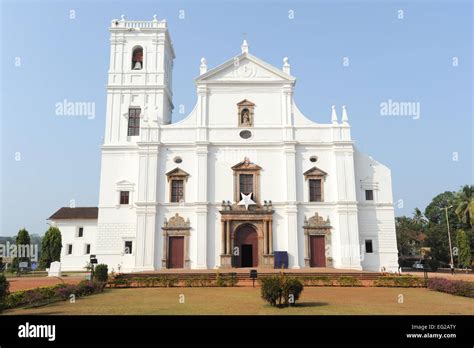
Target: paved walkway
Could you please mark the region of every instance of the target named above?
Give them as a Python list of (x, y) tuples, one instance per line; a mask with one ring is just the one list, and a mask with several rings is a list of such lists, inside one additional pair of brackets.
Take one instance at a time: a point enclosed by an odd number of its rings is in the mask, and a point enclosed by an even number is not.
[(62, 283), (75, 284), (86, 278), (83, 276), (71, 276), (58, 278), (54, 277), (33, 277), (24, 276), (20, 277), (12, 277), (7, 279), (10, 284), (9, 292), (32, 289), (38, 287), (54, 286), (54, 285)]

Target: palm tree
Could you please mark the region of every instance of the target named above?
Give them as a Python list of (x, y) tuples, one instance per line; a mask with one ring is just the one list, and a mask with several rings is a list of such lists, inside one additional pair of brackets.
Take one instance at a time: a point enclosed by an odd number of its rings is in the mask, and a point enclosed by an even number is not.
[(426, 223), (426, 219), (423, 215), (420, 209), (416, 208), (415, 207), (413, 214), (413, 216), (412, 221), (417, 225), (421, 227)]
[(474, 224), (474, 186), (470, 185), (465, 185), (456, 193), (455, 202), (455, 212), (458, 217), (462, 222), (468, 224), (471, 228)]

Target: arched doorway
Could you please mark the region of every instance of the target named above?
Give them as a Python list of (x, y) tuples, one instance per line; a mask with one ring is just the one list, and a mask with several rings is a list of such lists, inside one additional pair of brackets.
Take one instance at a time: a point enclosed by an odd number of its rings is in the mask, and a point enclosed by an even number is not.
[(235, 255), (234, 263), (234, 267), (258, 267), (258, 235), (255, 227), (249, 224), (245, 224), (237, 229), (235, 241), (235, 245), (238, 249), (238, 255)]

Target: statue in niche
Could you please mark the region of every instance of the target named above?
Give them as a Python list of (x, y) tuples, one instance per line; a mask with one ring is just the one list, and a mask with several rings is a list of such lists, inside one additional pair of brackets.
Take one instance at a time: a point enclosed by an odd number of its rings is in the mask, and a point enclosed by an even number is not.
[(251, 124), (250, 118), (249, 111), (248, 109), (244, 109), (242, 112), (241, 119), (241, 125), (246, 126), (250, 126)]

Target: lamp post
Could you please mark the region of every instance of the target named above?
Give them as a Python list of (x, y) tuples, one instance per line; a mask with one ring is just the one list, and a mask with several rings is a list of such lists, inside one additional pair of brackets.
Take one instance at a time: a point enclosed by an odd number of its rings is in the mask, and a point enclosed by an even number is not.
[(449, 220), (447, 211), (452, 207), (452, 205), (448, 207), (441, 208), (439, 209), (444, 209), (445, 211), (447, 226), (448, 237), (450, 254), (450, 263), (452, 274), (454, 271), (454, 263), (453, 259), (452, 246), (450, 232)]

